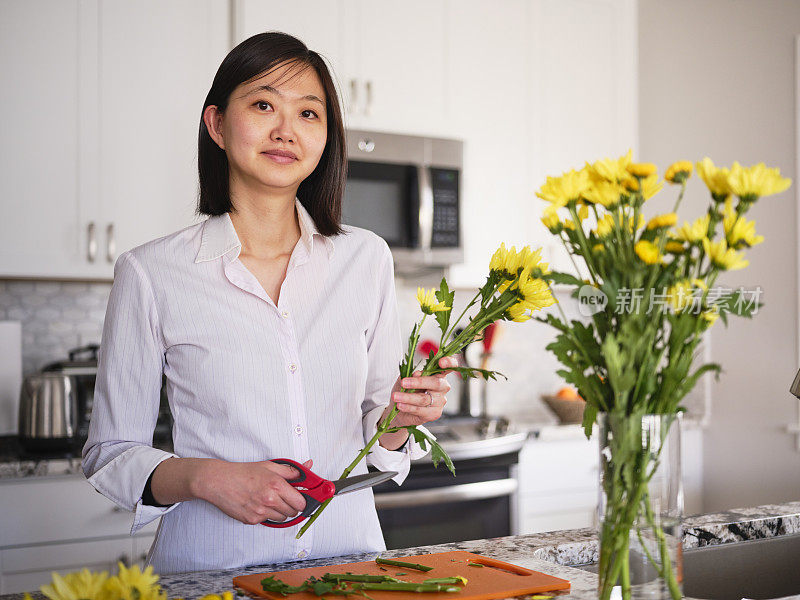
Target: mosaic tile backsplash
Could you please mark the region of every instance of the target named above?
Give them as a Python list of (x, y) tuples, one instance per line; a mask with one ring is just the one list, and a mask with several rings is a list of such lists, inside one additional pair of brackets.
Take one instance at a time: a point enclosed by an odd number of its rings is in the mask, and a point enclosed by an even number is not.
[[(50, 362), (66, 358), (69, 350), (90, 343), (99, 343), (111, 284), (105, 283), (0, 280), (0, 320), (20, 321), (22, 325), (22, 356), (23, 374), (34, 372)], [(508, 380), (484, 382), (476, 380), (470, 381), (470, 394), (482, 394), (484, 384), (488, 413), (518, 416), (544, 423), (554, 423), (558, 420), (540, 400), (542, 394), (554, 393), (563, 384), (556, 372), (560, 365), (544, 347), (553, 339), (553, 329), (534, 320), (523, 323), (501, 323), (488, 367), (506, 374)], [(408, 334), (420, 314), (415, 297), (417, 281), (398, 279), (396, 285), (401, 326), (404, 336)], [(708, 386), (701, 382), (687, 403), (693, 416), (701, 418), (707, 406)], [(569, 318), (578, 318), (577, 304), (563, 292), (558, 297)], [(459, 314), (476, 290), (457, 289), (455, 315)], [(446, 411), (453, 412), (457, 409), (460, 382), (452, 375), (450, 381), (453, 386)], [(471, 365), (478, 365), (482, 349), (478, 342), (468, 349), (467, 357)], [(438, 339), (435, 322), (431, 321), (424, 327), (422, 338)]]

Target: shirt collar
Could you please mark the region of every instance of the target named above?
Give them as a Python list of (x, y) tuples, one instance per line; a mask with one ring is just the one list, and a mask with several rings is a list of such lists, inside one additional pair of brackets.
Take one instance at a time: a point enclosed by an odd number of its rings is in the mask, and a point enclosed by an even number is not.
[[(195, 263), (203, 262), (217, 259), (236, 249), (236, 257), (241, 250), (241, 242), (231, 221), (230, 214), (226, 212), (225, 214), (209, 217), (203, 224), (200, 248), (195, 259)], [(333, 255), (334, 243), (330, 237), (322, 235), (317, 229), (313, 219), (299, 200), (295, 197), (295, 204), (301, 233), (300, 240), (305, 247), (307, 254), (311, 255), (315, 238), (320, 237), (325, 245), (329, 259)]]

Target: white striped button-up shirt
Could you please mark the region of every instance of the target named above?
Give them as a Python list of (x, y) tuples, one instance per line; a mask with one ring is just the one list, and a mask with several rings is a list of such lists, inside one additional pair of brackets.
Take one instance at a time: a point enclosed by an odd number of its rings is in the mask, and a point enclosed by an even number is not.
[[(301, 234), (290, 258), (277, 306), (238, 257), (242, 246), (228, 213), (127, 251), (118, 258), (103, 330), (89, 438), (83, 450), (83, 469), (91, 485), (120, 506), (135, 512), (131, 534), (158, 517), (162, 518), (147, 561), (159, 573), (225, 568), (385, 550), (371, 488), (337, 497), (300, 539), (294, 539), (300, 527), (271, 528), (239, 522), (203, 500), (184, 501), (165, 508), (142, 505), (142, 489), (155, 466), (171, 457), (210, 457), (239, 463), (285, 457), (302, 462), (312, 457), (314, 473), (335, 480), (375, 432), (398, 372), (402, 349), (390, 249), (380, 237), (364, 229), (345, 226), (346, 235), (323, 237), (299, 200), (295, 200)], [(375, 444), (367, 460), (378, 469), (399, 471), (394, 480), (400, 485), (409, 473), (410, 461), (427, 453), (411, 438), (403, 451), (390, 451)], [(174, 454), (151, 447), (158, 413), (162, 372), (166, 375), (168, 397), (173, 417)], [(364, 460), (351, 475), (368, 472)]]

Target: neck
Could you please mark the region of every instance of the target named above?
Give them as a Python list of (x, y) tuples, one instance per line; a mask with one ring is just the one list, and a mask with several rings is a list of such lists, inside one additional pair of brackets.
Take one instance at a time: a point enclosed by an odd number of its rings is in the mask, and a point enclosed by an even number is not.
[(258, 258), (268, 259), (291, 253), (300, 237), (300, 228), (295, 209), (295, 195), (284, 194), (284, 195), (258, 199), (240, 198), (233, 200), (235, 210), (230, 213), (231, 221), (242, 244), (241, 254)]

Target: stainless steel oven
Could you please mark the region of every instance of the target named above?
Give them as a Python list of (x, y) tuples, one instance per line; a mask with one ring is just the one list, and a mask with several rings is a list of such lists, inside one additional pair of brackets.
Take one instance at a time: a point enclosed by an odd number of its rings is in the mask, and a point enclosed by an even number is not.
[(461, 231), (461, 174), (463, 155), (463, 143), (457, 140), (354, 130), (347, 130), (348, 173), (343, 204), (342, 222), (374, 231), (384, 239), (391, 248), (397, 268), (428, 266), (442, 267), (463, 261), (463, 243)]
[(442, 463), (435, 469), (429, 455), (412, 463), (411, 471), (401, 487), (390, 481), (374, 486), (375, 502), (387, 547), (391, 549), (515, 535), (514, 514), (518, 484), (516, 476), (519, 452), (527, 438), (527, 432), (508, 431), (505, 426), (497, 427), (497, 419), (454, 416), (444, 417), (428, 427), (452, 459), (456, 470), (455, 478)]

